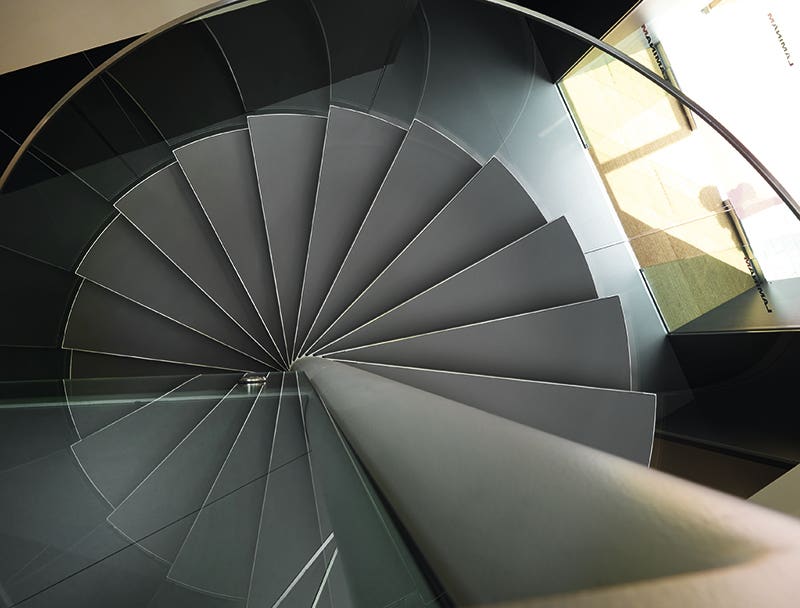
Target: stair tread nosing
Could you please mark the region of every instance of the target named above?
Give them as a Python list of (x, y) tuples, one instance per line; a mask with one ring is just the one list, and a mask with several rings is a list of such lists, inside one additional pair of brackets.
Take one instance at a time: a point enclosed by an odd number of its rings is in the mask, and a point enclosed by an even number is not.
[(629, 390), (631, 386), (630, 363), (626, 328), (619, 299), (615, 296), (553, 308), (352, 349), (330, 356), (339, 359), (487, 375)]
[(597, 296), (590, 270), (580, 247), (565, 218), (559, 219), (531, 232), (382, 315), (320, 351), (327, 352), (483, 321), (593, 299)]
[(317, 340), (345, 309), (479, 170), (479, 164), (460, 147), (443, 135), (416, 120), (409, 130), (368, 212), (313, 325), (305, 346), (311, 350)]
[(465, 186), (378, 277), (332, 327), (325, 335), (328, 340), (336, 334), (343, 335), (385, 311), (434, 285), (537, 228), (544, 226), (546, 221), (523, 187), (497, 159), (493, 157)]
[(328, 291), (405, 135), (406, 131), (394, 125), (363, 113), (331, 106), (328, 120), (304, 280), (300, 313), (298, 321), (296, 350), (300, 348)]

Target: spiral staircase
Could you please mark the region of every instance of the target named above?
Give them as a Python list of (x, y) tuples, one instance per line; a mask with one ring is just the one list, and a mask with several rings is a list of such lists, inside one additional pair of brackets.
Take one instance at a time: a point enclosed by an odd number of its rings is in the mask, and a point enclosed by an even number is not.
[[(67, 377), (50, 403), (6, 409), (0, 507), (0, 600), (5, 606), (256, 607), (350, 608), (481, 605), (638, 582), (743, 563), (780, 538), (800, 538), (795, 528), (780, 520), (765, 538), (736, 523), (713, 523), (676, 505), (678, 495), (742, 522), (750, 510), (644, 470), (651, 458), (656, 395), (634, 390), (629, 337), (619, 296), (601, 295), (568, 217), (543, 212), (499, 152), (519, 116), (504, 117), (509, 127), (496, 144), (437, 125), (426, 99), (439, 86), (430, 55), (436, 47), (429, 17), (450, 9), (442, 0), (398, 8), (408, 22), (390, 42), (392, 61), (373, 69), (344, 70), (335, 25), (326, 30), (325, 4), (275, 1), (225, 9), (167, 32), (111, 65), (95, 82), (121, 107), (141, 139), (137, 148), (88, 162), (70, 112), (91, 124), (94, 138), (106, 117), (84, 113), (94, 96), (62, 108), (5, 185), (2, 204), (19, 210), (0, 230), (0, 253), (14, 283), (16, 313), (38, 317), (36, 325), (5, 323), (4, 345), (51, 343), (68, 356)], [(173, 95), (207, 78), (229, 81), (225, 93), (246, 112), (212, 116), (216, 101), (197, 100), (198, 123)], [(195, 34), (219, 46), (214, 62), (230, 73), (177, 75), (175, 62), (198, 53)], [(253, 66), (235, 59), (280, 32), (295, 45), (263, 57), (262, 73), (278, 72), (266, 93)], [(621, 521), (656, 544), (657, 559), (612, 538)], [(603, 543), (620, 568), (583, 564), (586, 543)], [(533, 539), (563, 547), (530, 554)], [(620, 503), (628, 487), (640, 504)], [(716, 549), (695, 555), (697, 539)], [(365, 45), (387, 45), (380, 32)], [(31, 165), (53, 173), (37, 179)], [(600, 531), (589, 513), (609, 524)]]

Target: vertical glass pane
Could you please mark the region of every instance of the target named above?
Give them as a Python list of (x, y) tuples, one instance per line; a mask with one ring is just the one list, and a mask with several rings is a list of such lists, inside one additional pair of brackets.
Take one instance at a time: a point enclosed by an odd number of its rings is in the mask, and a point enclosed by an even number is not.
[(152, 122), (163, 137), (173, 147), (204, 134), (243, 124), (243, 106), (231, 70), (213, 35), (202, 21), (194, 21), (175, 28), (153, 39), (116, 63), (109, 70), (109, 76), (126, 91)]
[(246, 111), (252, 113), (284, 110), (326, 115), (329, 101), (329, 62), (324, 37), (317, 14), (309, 0), (271, 0), (252, 4), (236, 10), (223, 10), (218, 14), (207, 17), (203, 21), (221, 47), (233, 73)]

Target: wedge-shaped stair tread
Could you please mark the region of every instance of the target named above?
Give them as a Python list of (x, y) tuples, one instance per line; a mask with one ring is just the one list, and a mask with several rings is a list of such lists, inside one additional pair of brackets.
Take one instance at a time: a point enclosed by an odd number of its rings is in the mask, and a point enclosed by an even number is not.
[(619, 298), (609, 297), (460, 327), (345, 351), (335, 356), (339, 359), (487, 375), (629, 390), (631, 381), (629, 355), (626, 330)]
[(173, 262), (265, 348), (271, 344), (265, 328), (245, 291), (177, 162), (151, 175), (119, 199), (115, 206)]
[[(263, 507), (248, 599), (248, 607), (273, 606), (283, 596), (292, 593), (294, 601), (287, 605), (300, 606), (310, 606), (323, 574), (323, 561), (321, 554), (311, 561), (321, 546), (309, 466), (309, 457), (305, 455), (277, 469), (272, 467), (268, 478)], [(301, 598), (290, 587), (300, 585), (305, 597)]]
[(327, 336), (340, 336), (374, 318), (385, 311), (443, 280), (546, 223), (543, 216), (520, 184), (497, 159), (491, 159), (424, 229), (327, 332)]
[(325, 118), (303, 115), (265, 115), (248, 118), (262, 204), (268, 233), (271, 254), (285, 336), (291, 349), (296, 326), (313, 213), (326, 125)]
[(223, 464), (254, 402), (255, 395), (249, 394), (247, 386), (237, 386), (223, 398), (147, 477), (117, 508), (107, 520), (128, 538), (156, 556), (170, 562), (174, 559)]
[(242, 129), (205, 138), (177, 149), (174, 153), (181, 167), (262, 319), (270, 331), (271, 338), (284, 350), (283, 339), (264, 220), (248, 129)]
[(428, 290), (372, 321), (322, 352), (339, 350), (423, 333), (592, 299), (597, 296), (589, 269), (579, 245), (565, 218), (559, 220), (537, 229)]
[(103, 378), (65, 381), (64, 386), (71, 417), (79, 437), (84, 437), (99, 430), (185, 383), (192, 376), (155, 376), (153, 377), (121, 378)]
[(364, 370), (412, 386), (552, 434), (647, 465), (650, 459), (655, 421), (656, 396), (652, 394), (523, 380), (401, 367), (351, 363)]
[(223, 374), (196, 377), (167, 394), (74, 444), (73, 453), (88, 477), (107, 500), (114, 506), (119, 505), (137, 486), (203, 418), (228, 392), (237, 381), (239, 375)]
[(385, 121), (359, 112), (331, 106), (328, 121), (308, 253), (297, 332), (299, 342), (303, 341), (325, 296), (328, 291), (405, 135), (404, 130)]
[(472, 157), (450, 140), (422, 123), (414, 121), (363, 223), (314, 325), (306, 345), (310, 349), (316, 340), (378, 275), (470, 179), (479, 170), (479, 165)]
[(279, 399), (280, 375), (274, 374), (269, 377), (267, 386), (261, 391), (234, 445), (168, 574), (168, 578), (188, 587), (228, 597), (246, 597), (249, 586), (273, 438)]
[(184, 363), (235, 370), (258, 371), (267, 368), (264, 364), (244, 355), (114, 293), (85, 280), (76, 295), (65, 332), (64, 347), (102, 353), (117, 354), (171, 362)]
[(103, 232), (94, 243), (76, 271), (77, 274), (236, 349), (260, 360), (274, 363), (262, 349), (211, 300), (124, 217), (118, 216)]

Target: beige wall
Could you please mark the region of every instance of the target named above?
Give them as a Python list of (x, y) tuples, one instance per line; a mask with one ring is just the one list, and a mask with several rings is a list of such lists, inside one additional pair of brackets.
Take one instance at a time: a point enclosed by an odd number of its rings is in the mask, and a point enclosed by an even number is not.
[(212, 0), (0, 0), (0, 74), (18, 69), (150, 31), (198, 8), (212, 4)]

